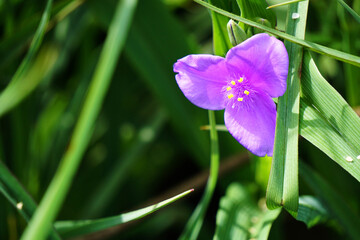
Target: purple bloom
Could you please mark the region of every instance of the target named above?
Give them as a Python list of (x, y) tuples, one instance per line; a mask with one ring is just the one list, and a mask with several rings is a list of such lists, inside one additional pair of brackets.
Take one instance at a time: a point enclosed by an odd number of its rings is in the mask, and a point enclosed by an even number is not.
[(206, 54), (190, 55), (178, 60), (174, 65), (174, 72), (177, 72), (176, 79), (177, 83), (184, 94), (192, 103), (199, 107), (210, 110), (218, 110), (225, 109), (225, 124), (230, 133), (236, 140), (253, 153), (259, 156), (272, 156), (274, 141), (276, 117), (276, 106), (272, 99), (283, 95), (286, 90), (286, 81), (288, 73), (288, 55), (283, 43), (275, 38), (264, 33), (255, 35), (237, 46), (230, 49), (225, 58)]

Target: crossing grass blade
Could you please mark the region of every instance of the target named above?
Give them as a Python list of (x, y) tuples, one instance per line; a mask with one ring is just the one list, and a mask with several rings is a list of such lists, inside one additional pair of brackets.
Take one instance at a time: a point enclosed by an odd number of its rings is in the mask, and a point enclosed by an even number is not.
[(347, 171), (360, 182), (360, 119), (353, 110), (342, 97), (322, 76), (318, 70), (309, 52), (305, 52), (302, 73), (302, 90), (300, 120), (300, 133), (303, 137), (316, 146)]
[[(297, 214), (299, 193), (298, 186), (298, 145), (299, 123), (300, 93), (300, 84), (301, 70), (303, 55), (303, 51), (302, 47), (293, 43), (286, 41), (285, 43), (289, 56), (289, 71), (287, 81), (287, 90), (283, 96), (278, 98), (278, 105), (276, 127), (274, 149), (274, 153), (270, 175), (266, 197), (267, 206), (271, 209), (282, 206), (284, 206), (295, 218)], [(308, 6), (309, 1), (304, 1), (289, 6), (286, 28), (286, 32), (299, 38), (304, 40)], [(293, 13), (298, 13), (301, 17), (295, 20), (291, 17)]]
[(341, 0), (337, 0), (344, 8), (345, 9), (351, 14), (358, 23), (360, 23), (360, 16), (348, 5), (347, 5), (345, 1)]
[[(31, 217), (35, 211), (37, 206), (35, 202), (31, 196), (27, 192), (15, 177), (4, 164), (1, 160), (0, 163), (0, 191), (5, 197), (16, 209), (26, 221), (29, 221)], [(57, 232), (51, 229), (50, 235), (50, 239), (58, 240), (61, 239)]]
[(116, 216), (98, 219), (90, 220), (68, 221), (59, 221), (55, 222), (55, 227), (60, 234), (64, 238), (72, 238), (87, 234), (92, 233), (106, 229), (115, 226), (122, 224), (138, 219), (142, 218), (170, 204), (184, 197), (194, 191), (191, 189), (180, 194), (156, 204), (134, 211), (122, 214)]
[(201, 0), (194, 0), (194, 1), (211, 10), (219, 13), (230, 18), (259, 29), (272, 34), (281, 38), (288, 41), (298, 44), (312, 51), (329, 56), (342, 61), (352, 64), (352, 65), (360, 67), (360, 57), (353, 55), (340, 51), (311, 42), (304, 40), (298, 38), (274, 29), (267, 27), (263, 25), (236, 15), (224, 10), (205, 2)]
[(114, 72), (117, 60), (124, 44), (131, 21), (133, 13), (137, 4), (137, 0), (123, 0), (118, 3), (112, 23), (109, 28), (108, 34), (96, 69), (83, 108), (76, 126), (68, 148), (63, 157), (59, 168), (45, 194), (38, 208), (21, 238), (28, 240), (36, 239), (41, 240), (47, 237), (50, 227), (58, 212), (70, 187), (73, 178), (78, 168), (83, 155), (85, 151), (94, 128), (94, 123), (101, 108), (101, 105), (105, 97), (113, 72)]
[[(44, 11), (38, 27), (36, 31), (33, 39), (31, 42), (30, 47), (26, 55), (17, 69), (10, 82), (7, 87), (0, 95), (0, 118), (9, 111), (19, 103), (33, 90), (34, 90), (45, 74), (43, 73), (39, 73), (37, 74), (33, 71), (29, 77), (29, 69), (34, 63), (33, 61), (39, 49), (43, 39), (50, 16), (52, 3), (52, 0), (48, 0)], [(54, 59), (49, 59), (52, 61)], [(45, 68), (44, 70), (49, 70)]]

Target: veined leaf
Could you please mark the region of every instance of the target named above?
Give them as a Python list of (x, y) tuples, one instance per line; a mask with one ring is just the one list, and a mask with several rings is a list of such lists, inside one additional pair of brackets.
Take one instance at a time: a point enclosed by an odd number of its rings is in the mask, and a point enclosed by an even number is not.
[(300, 134), (330, 157), (360, 182), (360, 119), (353, 110), (340, 95), (322, 76), (318, 70), (309, 52), (305, 52), (302, 73), (302, 93), (300, 117)]
[(217, 223), (216, 231), (214, 236), (214, 240), (231, 239), (247, 239), (267, 239), (272, 224), (279, 214), (282, 209), (270, 210), (264, 210), (260, 209), (255, 201), (251, 196), (251, 192), (244, 186), (237, 183), (233, 183), (227, 188), (226, 195), (221, 198), (220, 205), (217, 215), (216, 223)]

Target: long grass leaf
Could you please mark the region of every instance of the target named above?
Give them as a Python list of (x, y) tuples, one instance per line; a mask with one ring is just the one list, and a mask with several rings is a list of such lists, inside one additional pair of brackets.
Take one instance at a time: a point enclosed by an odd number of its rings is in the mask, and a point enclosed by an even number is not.
[(267, 27), (263, 25), (236, 15), (228, 12), (222, 9), (216, 7), (201, 0), (193, 0), (196, 2), (211, 10), (219, 13), (230, 18), (251, 26), (255, 27), (291, 42), (298, 44), (312, 51), (320, 53), (351, 64), (360, 67), (360, 57), (346, 53), (314, 43), (309, 41), (303, 40), (298, 38), (274, 29)]
[(134, 211), (122, 214), (116, 216), (98, 219), (90, 220), (68, 221), (59, 221), (55, 223), (55, 227), (60, 234), (64, 238), (72, 238), (91, 233), (106, 229), (115, 226), (122, 224), (138, 219), (142, 218), (170, 204), (182, 198), (192, 192), (193, 192), (193, 188), (180, 194), (156, 204)]
[(322, 76), (318, 70), (309, 52), (305, 52), (304, 57), (304, 62), (302, 70), (302, 93), (300, 117), (300, 134), (330, 157), (360, 182), (360, 119), (353, 110), (342, 97)]
[[(267, 204), (270, 209), (283, 206), (295, 217), (297, 216), (299, 189), (298, 191), (298, 145), (299, 123), (300, 93), (300, 80), (303, 55), (303, 51), (302, 47), (293, 43), (286, 41), (285, 45), (289, 54), (289, 72), (287, 82), (287, 90), (283, 96), (278, 99), (278, 108), (275, 137), (274, 153), (267, 192)], [(299, 38), (304, 40), (308, 7), (309, 1), (303, 1), (289, 6), (286, 28), (286, 32)], [(297, 13), (301, 16), (298, 20), (292, 18), (293, 13)]]
[(68, 148), (64, 155), (59, 168), (55, 175), (38, 208), (24, 232), (21, 239), (27, 240), (38, 239), (38, 240), (45, 239), (49, 231), (51, 224), (55, 218), (64, 200), (77, 169), (80, 163), (80, 161), (90, 139), (94, 124), (101, 107), (103, 101), (116, 65), (117, 60), (124, 44), (131, 21), (137, 2), (136, 0), (123, 0), (118, 3), (112, 23), (110, 26), (98, 64), (94, 74), (86, 100), (78, 121)]

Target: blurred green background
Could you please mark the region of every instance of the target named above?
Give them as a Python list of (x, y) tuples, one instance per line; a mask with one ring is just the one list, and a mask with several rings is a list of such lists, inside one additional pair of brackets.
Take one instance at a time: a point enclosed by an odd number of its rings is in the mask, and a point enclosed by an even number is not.
[[(200, 130), (200, 126), (208, 124), (207, 111), (193, 106), (182, 94), (175, 81), (172, 65), (178, 59), (190, 53), (212, 53), (212, 29), (209, 11), (196, 3), (186, 0), (140, 0), (125, 44), (88, 148), (65, 202), (58, 216), (58, 220), (73, 220), (111, 216), (152, 204), (191, 188), (195, 188), (195, 192), (170, 206), (141, 220), (86, 237), (88, 239), (177, 239), (200, 198), (207, 179), (207, 170), (209, 166), (209, 131)], [(117, 1), (109, 0), (63, 0), (54, 1), (49, 25), (36, 59), (39, 63), (33, 74), (39, 82), (23, 79), (21, 86), (35, 88), (28, 97), (0, 119), (0, 160), (4, 162), (38, 203), (50, 182), (66, 149), (99, 56)], [(44, 0), (21, 1), (17, 0), (0, 0), (0, 91), (6, 88), (26, 53), (46, 5)], [(252, 156), (226, 132), (219, 132), (219, 138), (222, 168), (216, 191), (205, 220), (199, 239), (211, 239), (214, 233), (216, 214), (220, 199), (225, 193), (227, 186), (233, 182), (241, 182), (250, 186), (257, 200), (264, 199), (270, 165), (268, 161), (262, 161)], [(307, 40), (356, 55), (360, 54), (360, 25), (335, 1), (317, 0), (310, 2), (306, 36)], [(348, 202), (354, 212), (359, 213), (360, 187), (357, 181), (304, 139), (300, 139), (300, 157), (320, 173)], [(326, 56), (314, 55), (321, 73), (344, 97), (352, 107), (360, 106), (360, 72), (358, 68), (337, 61)], [(283, 211), (280, 217), (276, 220), (270, 233), (270, 239), (334, 239), (338, 239), (343, 230), (330, 221), (310, 229)], [(0, 239), (18, 239), (26, 226), (23, 219), (4, 197), (0, 195)], [(278, 17), (278, 29), (284, 30), (287, 7), (280, 7), (275, 10)], [(300, 194), (313, 194), (304, 182), (300, 181)], [(355, 11), (360, 11), (360, 0), (348, 1)], [(223, 111), (217, 113), (217, 122), (223, 125)], [(269, 1), (270, 5), (282, 1)]]

